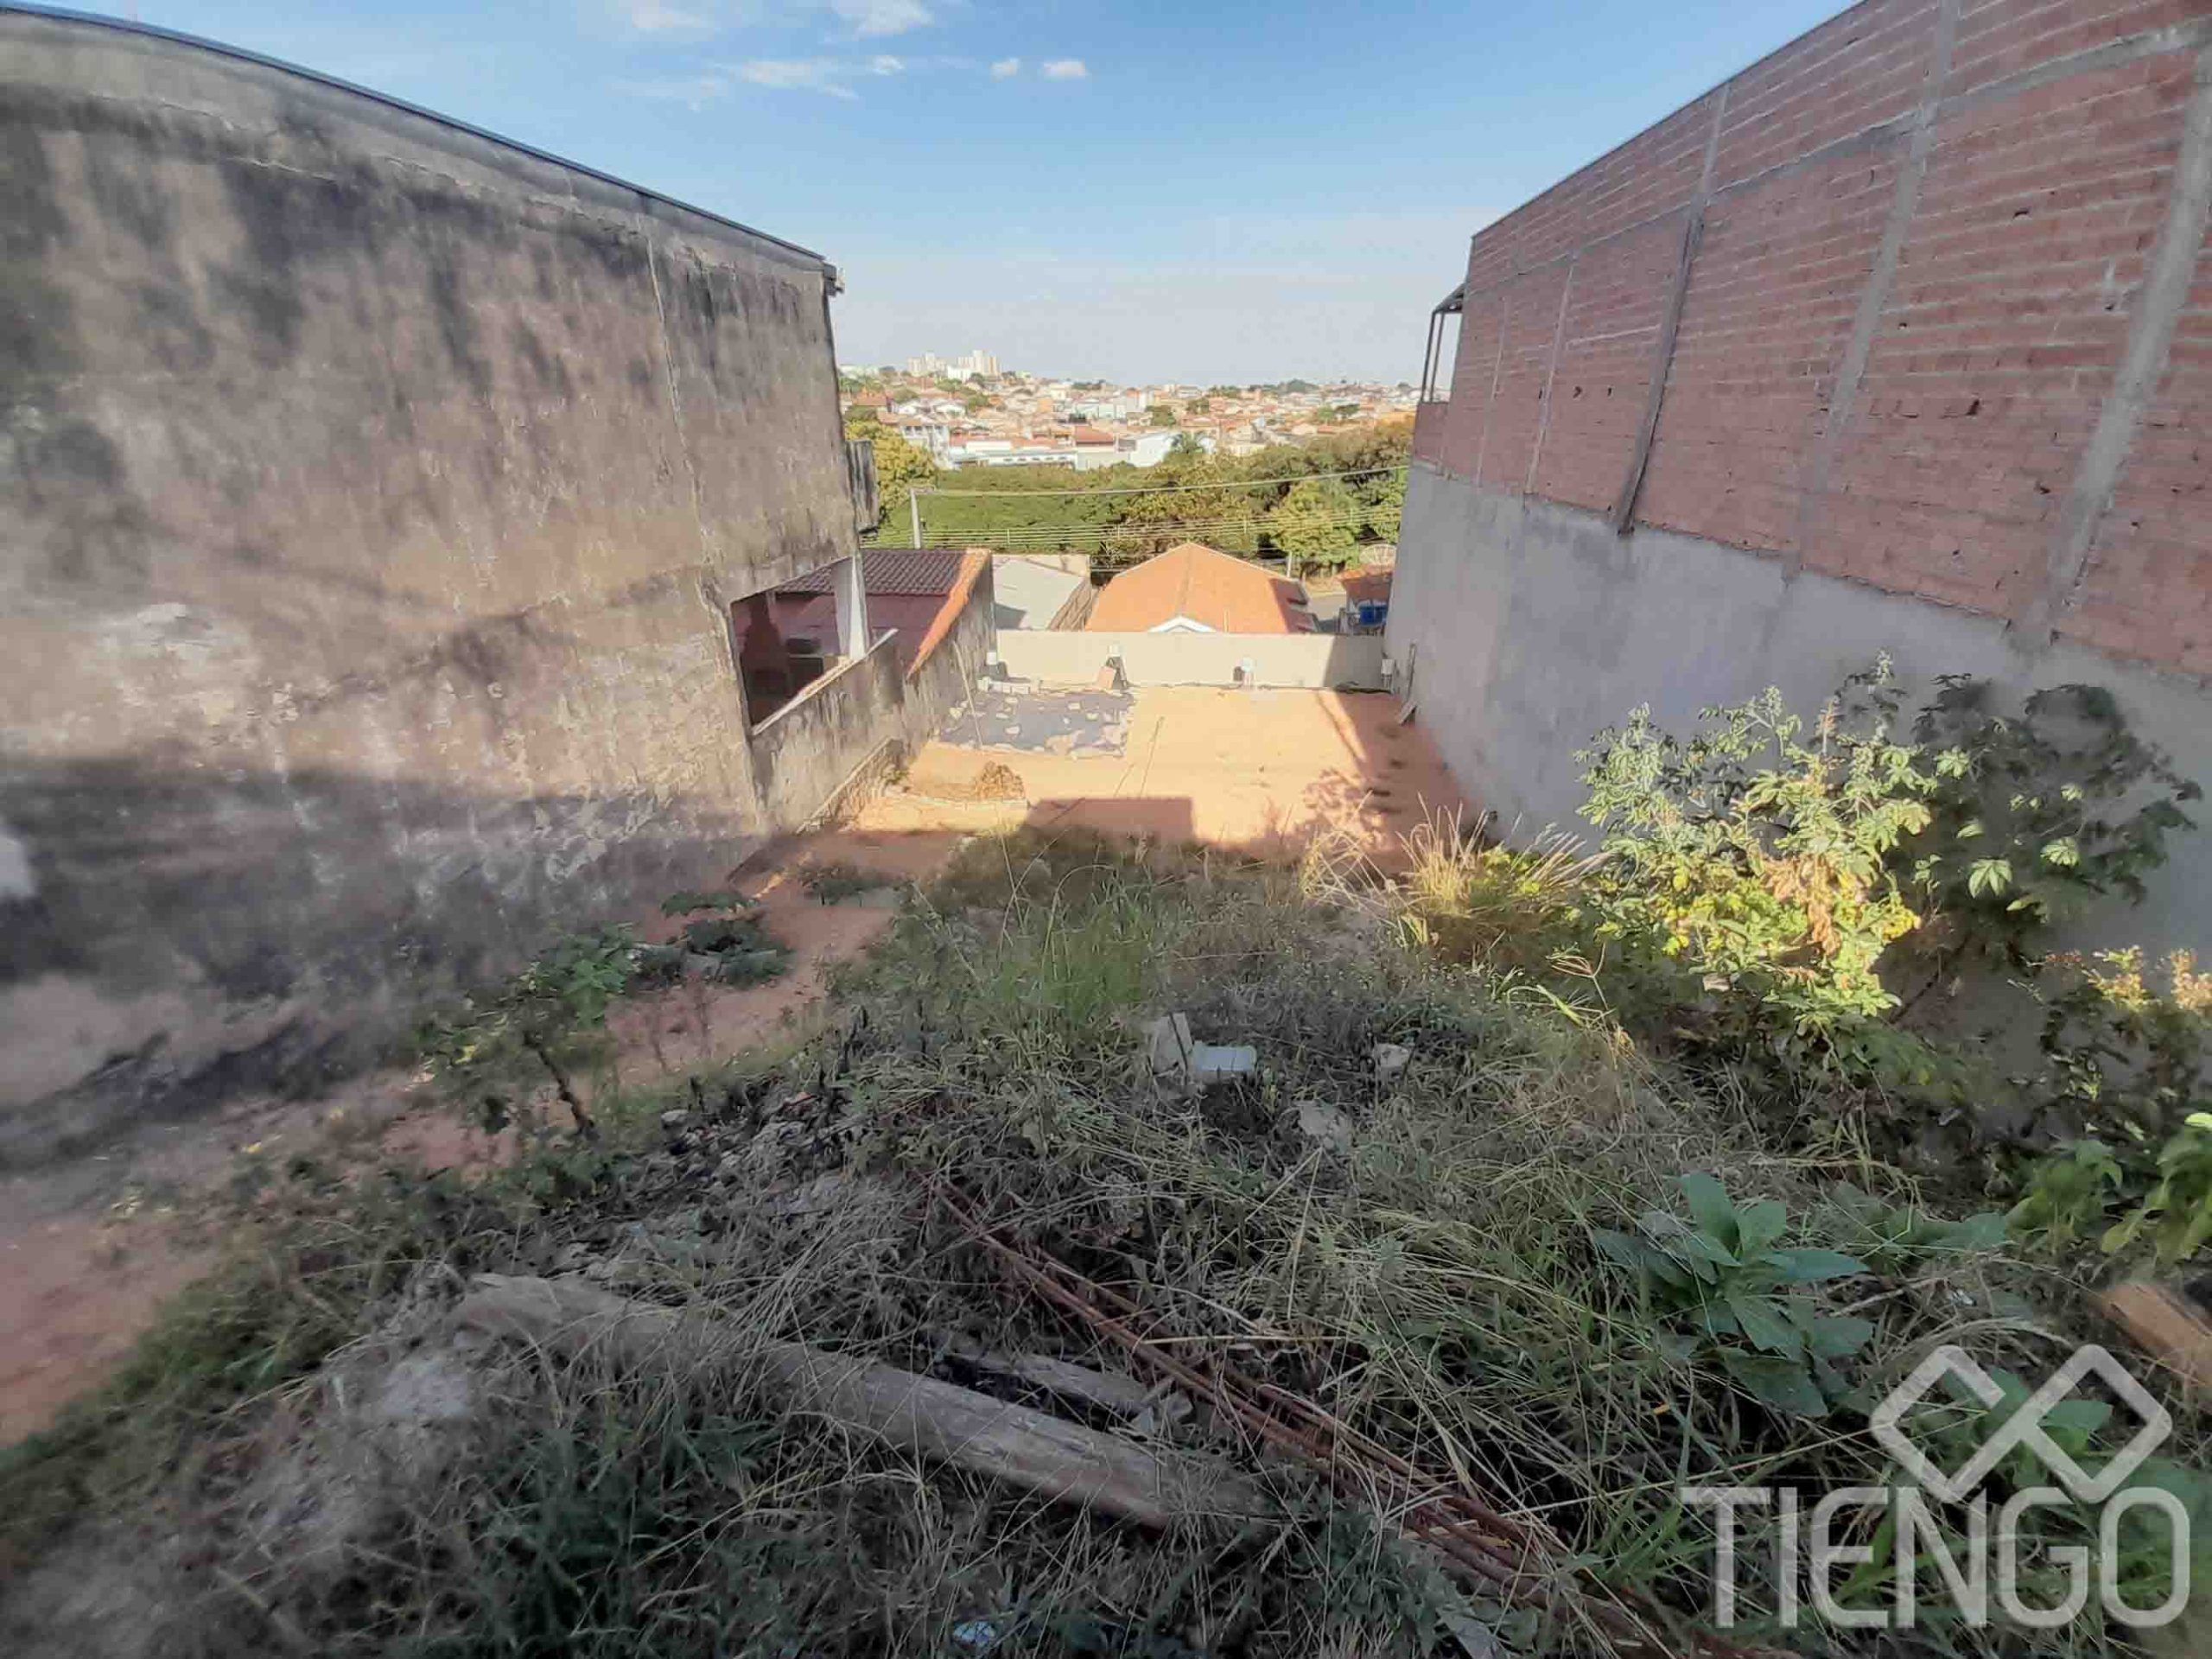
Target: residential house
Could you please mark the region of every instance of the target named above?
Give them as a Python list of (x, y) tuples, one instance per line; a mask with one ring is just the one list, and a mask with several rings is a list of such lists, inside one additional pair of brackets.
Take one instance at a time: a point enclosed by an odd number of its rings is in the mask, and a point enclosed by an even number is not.
[(1086, 627), (1091, 632), (1200, 632), (1291, 634), (1312, 632), (1314, 626), (1301, 586), (1257, 564), (1195, 543), (1184, 543), (1116, 576), (1100, 592)]

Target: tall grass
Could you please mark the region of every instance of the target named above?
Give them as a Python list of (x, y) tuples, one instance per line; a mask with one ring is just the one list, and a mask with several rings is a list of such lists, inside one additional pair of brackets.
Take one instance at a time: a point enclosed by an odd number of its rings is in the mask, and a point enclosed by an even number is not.
[[(744, 1343), (791, 1337), (995, 1389), (963, 1357), (996, 1349), (1121, 1366), (1089, 1331), (1013, 1287), (930, 1197), (949, 1181), (1004, 1226), (1142, 1305), (1167, 1338), (1294, 1389), (1440, 1478), (1463, 1479), (1556, 1535), (1588, 1577), (1698, 1617), (1708, 1601), (1709, 1518), (1684, 1513), (1679, 1484), (1791, 1478), (1819, 1490), (1878, 1480), (1883, 1460), (1856, 1421), (1782, 1418), (1674, 1349), (1636, 1281), (1599, 1258), (1591, 1234), (1674, 1201), (1683, 1171), (1716, 1171), (1738, 1197), (1781, 1199), (1805, 1243), (1825, 1189), (1844, 1175), (1911, 1194), (1853, 1148), (1775, 1150), (1738, 1102), (1702, 1090), (1624, 1037), (1599, 1004), (1518, 993), (1554, 975), (1576, 866), (1561, 849), (1516, 855), (1468, 846), (1442, 830), (1395, 889), (1342, 866), (1279, 870), (1211, 854), (1033, 835), (979, 842), (836, 988), (840, 1016), (823, 1039), (621, 1111), (601, 1147), (545, 1146), (479, 1187), (383, 1172), (263, 1205), (255, 1294), (228, 1319), (187, 1311), (176, 1329), (210, 1356), (168, 1389), (135, 1377), (54, 1446), (0, 1471), (0, 1499), (67, 1491), (81, 1511), (76, 1548), (139, 1548), (169, 1653), (678, 1654), (748, 1653), (1427, 1654), (1465, 1617), (1496, 1621), (1313, 1475), (1262, 1464), (1284, 1508), (1276, 1521), (1154, 1538), (885, 1452), (823, 1422), (785, 1418), (751, 1389)], [(627, 1293), (697, 1307), (741, 1336), (718, 1370), (556, 1365), (538, 1356), (473, 1357), (482, 1405), (447, 1453), (391, 1477), (368, 1522), (311, 1565), (288, 1559), (265, 1522), (271, 1468), (328, 1468), (350, 1421), (333, 1382), (435, 1331), (420, 1315), (477, 1268), (595, 1273)], [(1872, 1386), (1951, 1338), (2036, 1370), (2071, 1316), (2063, 1298), (1999, 1255), (1932, 1262), (1857, 1292), (1879, 1331), (1860, 1368)], [(1143, 1061), (1142, 1022), (1173, 1009), (1204, 1039), (1255, 1044), (1260, 1072), (1192, 1099), (1157, 1086)], [(1955, 1654), (2105, 1653), (2112, 1638), (2096, 1627), (2057, 1637), (1947, 1631), (1923, 1646)], [(1586, 1630), (1506, 1626), (1530, 1651), (1590, 1651)], [(1192, 1420), (1159, 1432), (1209, 1455), (1246, 1455)], [(1342, 1138), (1301, 1134), (1301, 1103), (1339, 1115)], [(1747, 1605), (1773, 1607), (1752, 1549)], [(60, 1545), (22, 1536), (30, 1577)], [(1379, 1043), (1412, 1051), (1402, 1072), (1377, 1069)], [(1834, 1634), (1838, 1651), (1891, 1652), (1875, 1639)]]

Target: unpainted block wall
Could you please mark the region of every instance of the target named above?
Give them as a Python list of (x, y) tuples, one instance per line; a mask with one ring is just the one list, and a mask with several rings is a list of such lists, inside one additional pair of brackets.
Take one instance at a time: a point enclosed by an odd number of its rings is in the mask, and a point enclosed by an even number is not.
[[(1480, 489), (1530, 495), (1739, 547), (1778, 554), (1801, 567), (1975, 611), (2192, 676), (2212, 671), (2212, 261), (2203, 257), (2212, 184), (2212, 6), (2204, 0), (1867, 0), (1767, 58), (1474, 237), (1448, 409), (1420, 422), (1421, 456)], [(1656, 387), (1660, 397), (1648, 448), (1641, 441)]]
[[(2212, 0), (1867, 0), (1784, 48), (1474, 236), (1448, 399), (1421, 407), (1388, 637), (1415, 707), (1464, 789), (1510, 833), (1580, 828), (1577, 747), (1643, 702), (1671, 729), (1774, 684), (1808, 713), (1844, 676), (1889, 652), (1912, 691), (1947, 671), (1986, 677), (2012, 696), (2074, 680), (2107, 685), (2139, 731), (2212, 785)], [(2076, 943), (2212, 945), (2212, 832), (2182, 837), (2141, 909), (2088, 920)]]
[[(316, 79), (153, 35), (0, 10), (0, 1161), (85, 1138), (132, 1113), (179, 1109), (239, 1081), (297, 1079), (357, 1055), (434, 988), (505, 969), (572, 921), (624, 911), (730, 866), (770, 827), (730, 654), (727, 603), (854, 551), (827, 308), (835, 275), (817, 255)], [(776, 802), (836, 785), (785, 768)]]

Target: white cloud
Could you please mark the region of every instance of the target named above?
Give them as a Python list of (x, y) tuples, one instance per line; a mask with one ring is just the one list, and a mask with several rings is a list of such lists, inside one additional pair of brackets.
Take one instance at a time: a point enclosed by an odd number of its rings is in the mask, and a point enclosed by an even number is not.
[(710, 17), (664, 0), (616, 0), (615, 9), (619, 16), (632, 29), (645, 35), (696, 36), (712, 33), (717, 26)]
[(628, 95), (655, 100), (683, 103), (695, 111), (727, 95), (729, 89), (728, 79), (720, 74), (704, 74), (693, 77), (639, 80), (619, 80), (614, 83), (615, 89)]
[(1041, 67), (1041, 72), (1047, 79), (1071, 80), (1084, 79), (1088, 78), (1087, 66), (1082, 59), (1058, 59), (1046, 60)]
[(829, 9), (835, 16), (852, 27), (855, 35), (864, 38), (895, 35), (934, 22), (934, 15), (923, 0), (829, 0)]
[(1018, 75), (1021, 68), (1021, 60), (1017, 57), (1010, 57), (992, 61), (989, 66), (989, 73), (993, 79), (1008, 79)]
[(750, 60), (734, 66), (737, 77), (751, 84), (776, 90), (804, 90), (849, 100), (858, 96), (847, 82), (855, 72), (854, 66), (836, 60), (819, 59), (795, 60)]
[(749, 60), (732, 67), (732, 71), (741, 80), (772, 90), (811, 92), (845, 100), (855, 100), (859, 96), (852, 83), (861, 79), (893, 77), (902, 74), (908, 67), (905, 60), (888, 54), (878, 54), (867, 59), (816, 58)]

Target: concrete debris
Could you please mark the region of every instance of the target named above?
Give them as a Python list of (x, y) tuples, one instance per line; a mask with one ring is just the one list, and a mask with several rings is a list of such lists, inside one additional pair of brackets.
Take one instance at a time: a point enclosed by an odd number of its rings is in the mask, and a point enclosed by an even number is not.
[(1405, 1046), (1395, 1043), (1384, 1042), (1376, 1044), (1371, 1051), (1378, 1080), (1387, 1083), (1405, 1070), (1412, 1057), (1412, 1051)]
[(1341, 1150), (1350, 1147), (1352, 1133), (1351, 1121), (1341, 1109), (1318, 1100), (1302, 1099), (1295, 1103), (1296, 1125), (1298, 1131), (1311, 1141)]
[(1250, 1045), (1219, 1046), (1193, 1041), (1186, 1015), (1175, 1012), (1150, 1021), (1145, 1027), (1149, 1065), (1155, 1079), (1172, 1090), (1198, 1090), (1235, 1077), (1248, 1076), (1257, 1070), (1257, 1049)]

